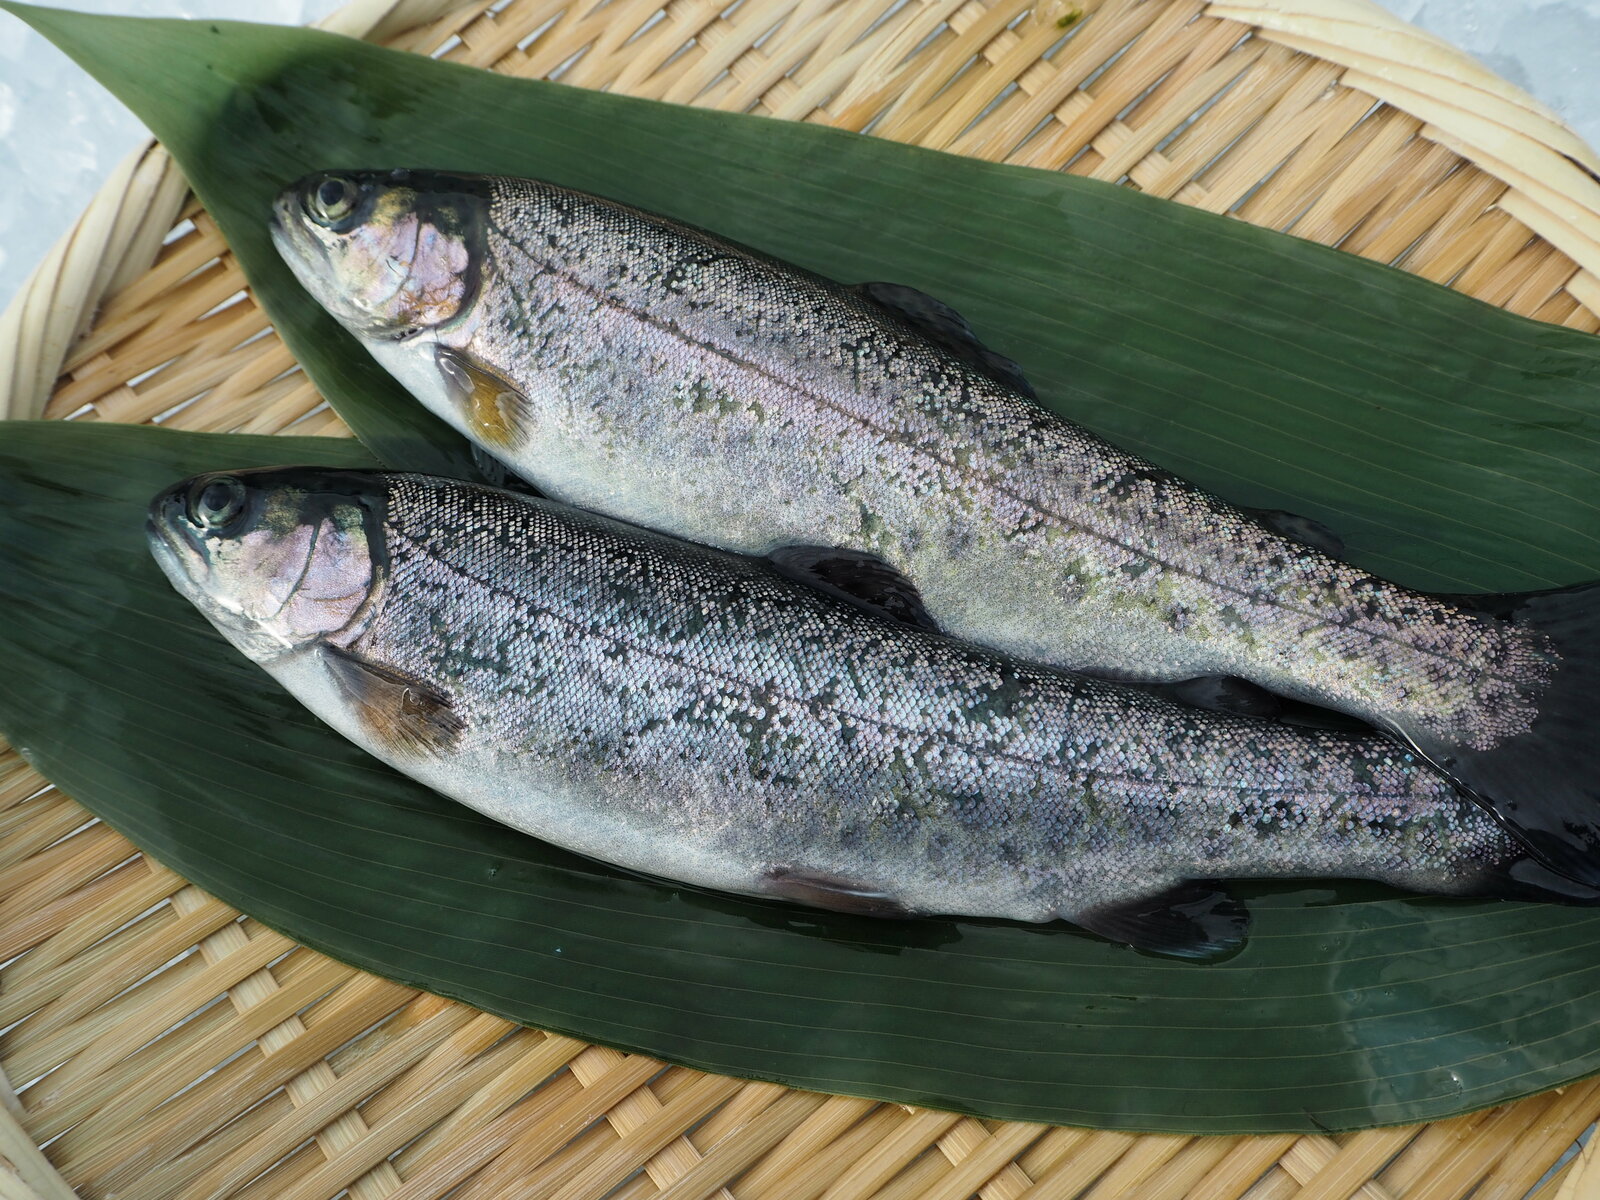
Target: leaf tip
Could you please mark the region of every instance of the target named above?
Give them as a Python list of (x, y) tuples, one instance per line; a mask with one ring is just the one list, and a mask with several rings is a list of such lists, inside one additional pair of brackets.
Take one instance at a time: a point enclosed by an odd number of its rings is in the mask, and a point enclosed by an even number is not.
[(74, 31), (80, 31), (84, 26), (98, 22), (110, 23), (118, 19), (48, 6), (24, 3), (19, 0), (0, 0), (0, 9), (12, 15), (71, 55), (72, 53), (63, 38), (71, 39)]

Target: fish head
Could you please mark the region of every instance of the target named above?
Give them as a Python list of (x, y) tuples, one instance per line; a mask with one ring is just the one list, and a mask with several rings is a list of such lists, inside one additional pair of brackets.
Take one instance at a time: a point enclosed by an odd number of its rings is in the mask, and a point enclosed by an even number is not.
[(302, 178), (279, 195), (273, 205), (271, 232), (275, 247), (301, 283), (323, 307), (353, 333), (365, 340), (402, 340), (453, 321), (470, 308), (479, 286), (487, 183), (472, 177), (428, 172), (355, 170), (316, 173)]
[(342, 646), (363, 632), (378, 602), (387, 563), (383, 527), (387, 490), (382, 477), (370, 473), (312, 468), (274, 468), (199, 475), (179, 482), (156, 496), (149, 508), (146, 533), (153, 556), (176, 589), (191, 601), (236, 647), (263, 664), (323, 640)]

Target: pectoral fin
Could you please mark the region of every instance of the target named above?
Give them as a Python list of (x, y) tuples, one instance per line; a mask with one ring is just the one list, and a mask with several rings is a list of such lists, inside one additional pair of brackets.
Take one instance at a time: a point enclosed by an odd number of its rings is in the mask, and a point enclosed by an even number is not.
[(439, 755), (456, 745), (465, 727), (449, 696), (433, 684), (339, 647), (324, 644), (320, 652), (339, 689), (372, 737), (393, 753), (410, 756)]
[(1249, 912), (1243, 904), (1206, 883), (1186, 882), (1161, 892), (1129, 902), (1096, 908), (1070, 918), (1078, 925), (1107, 938), (1154, 954), (1183, 959), (1215, 959), (1243, 947), (1250, 922)]
[(775, 866), (768, 869), (763, 880), (764, 888), (769, 894), (815, 907), (846, 913), (883, 918), (905, 919), (916, 915), (888, 893), (870, 884), (798, 868)]
[(883, 282), (867, 282), (851, 286), (851, 290), (889, 310), (918, 329), (927, 338), (1000, 383), (1033, 399), (1037, 399), (1036, 393), (1017, 363), (992, 351), (981, 342), (967, 321), (955, 310), (940, 300), (909, 286)]
[(532, 426), (532, 412), (526, 397), (515, 387), (466, 353), (446, 347), (439, 347), (435, 354), (436, 364), (451, 396), (460, 409), (471, 436), (492, 450), (514, 449), (527, 442)]
[(782, 573), (798, 581), (849, 601), (876, 614), (916, 628), (937, 631), (938, 627), (928, 613), (914, 584), (889, 564), (871, 554), (847, 549), (810, 546), (791, 546), (774, 551), (767, 557)]

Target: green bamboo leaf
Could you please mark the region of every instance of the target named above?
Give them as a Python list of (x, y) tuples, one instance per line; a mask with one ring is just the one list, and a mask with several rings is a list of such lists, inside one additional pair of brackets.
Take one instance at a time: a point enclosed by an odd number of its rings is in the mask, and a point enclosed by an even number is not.
[(717, 231), (846, 282), (879, 278), (914, 285), (957, 306), (993, 348), (1021, 362), (1049, 407), (1241, 503), (1305, 512), (1339, 531), (1360, 563), (1415, 587), (1508, 590), (1577, 582), (1600, 573), (1600, 342), (1584, 334), (1512, 317), (1418, 279), (1315, 245), (1078, 177), (980, 162), (814, 126), (670, 106), (435, 62), (312, 31), (231, 23), (103, 18), (0, 2), (48, 36), (127, 103), (176, 157), (247, 272), (256, 296), (310, 376), (352, 427), (390, 465), (466, 474), (464, 444), (419, 407), (300, 290), (269, 244), (269, 202), (285, 184), (316, 168), (410, 166), (535, 176), (640, 205)]
[[(0, 666), (38, 685), (0, 699), (0, 728), (77, 798), (180, 871), (277, 928), (340, 958), (528, 1022), (730, 1073), (1001, 1116), (1181, 1132), (1297, 1131), (1425, 1120), (1499, 1102), (1600, 1070), (1596, 915), (1553, 907), (1398, 898), (1371, 888), (1243, 889), (1258, 917), (1247, 953), (1220, 966), (1160, 962), (1068, 931), (954, 921), (887, 926), (684, 891), (617, 874), (509, 833), (398, 778), (324, 730), (214, 636), (161, 581), (136, 532), (149, 494), (192, 470), (357, 453), (353, 447), (119, 430), (15, 427), (0, 448)], [(824, 129), (664, 106), (457, 68), (304, 31), (238, 25), (103, 19), (11, 5), (117, 92), (174, 152), (248, 272), (257, 296), (323, 393), (386, 463), (462, 474), (464, 451), (300, 293), (266, 240), (266, 205), (284, 183), (313, 168), (406, 165), (539, 176), (673, 214), (844, 280), (895, 279), (955, 303), (996, 349), (1019, 360), (1051, 407), (1241, 502), (1314, 515), (1345, 535), (1356, 561), (1414, 585), (1499, 590), (1578, 581), (1600, 573), (1600, 342), (1518, 318), (1355, 258), (1089, 181), (944, 156)]]
[(165, 581), (143, 546), (144, 507), (156, 491), (189, 473), (288, 462), (369, 467), (371, 456), (353, 441), (189, 434), (138, 427), (39, 422), (9, 425), (0, 450), (0, 663), (15, 686), (0, 695), (0, 728), (49, 778), (166, 864), (267, 924), (337, 958), (521, 1021), (723, 1072), (1001, 1117), (1201, 1133), (1334, 1128), (1435, 1118), (1562, 1083), (1600, 1067), (1599, 913), (1548, 906), (1399, 898), (1375, 888), (1240, 889), (1258, 918), (1249, 946), (1237, 959), (1211, 966), (1153, 959), (1062, 927), (947, 921), (881, 922), (681, 889), (612, 870), (510, 831), (394, 773), (324, 727), (220, 638)]

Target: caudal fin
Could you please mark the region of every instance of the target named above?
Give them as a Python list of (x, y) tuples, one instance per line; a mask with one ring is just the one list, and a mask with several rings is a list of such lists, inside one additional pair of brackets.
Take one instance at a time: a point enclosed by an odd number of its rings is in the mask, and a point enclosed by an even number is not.
[(1518, 855), (1496, 866), (1470, 894), (1495, 898), (1558, 903), (1579, 906), (1600, 906), (1600, 889), (1559, 874), (1529, 855)]
[(1530, 851), (1560, 875), (1600, 888), (1600, 583), (1578, 587), (1533, 593), (1449, 598), (1455, 602), (1512, 623), (1539, 629), (1549, 638), (1557, 657), (1551, 681), (1537, 696), (1538, 715), (1528, 730), (1485, 750), (1475, 750), (1421, 737), (1408, 738), (1422, 753), (1495, 815)]

